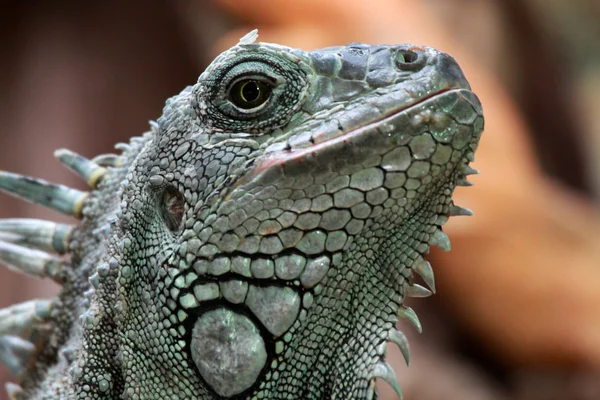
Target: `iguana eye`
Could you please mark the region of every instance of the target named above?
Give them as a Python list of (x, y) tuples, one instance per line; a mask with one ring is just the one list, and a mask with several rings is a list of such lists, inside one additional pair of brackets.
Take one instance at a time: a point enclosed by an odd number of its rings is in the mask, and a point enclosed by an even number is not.
[(208, 125), (224, 132), (241, 132), (259, 135), (268, 133), (287, 124), (302, 106), (307, 97), (307, 92), (310, 86), (307, 76), (310, 67), (295, 56), (283, 56), (277, 52), (246, 50), (229, 56), (220, 63), (215, 63), (202, 74), (194, 90), (196, 96), (195, 107), (199, 116), (209, 121)]
[(254, 79), (244, 79), (234, 83), (228, 93), (228, 100), (236, 106), (245, 110), (256, 108), (266, 103), (272, 92), (272, 88), (268, 83)]

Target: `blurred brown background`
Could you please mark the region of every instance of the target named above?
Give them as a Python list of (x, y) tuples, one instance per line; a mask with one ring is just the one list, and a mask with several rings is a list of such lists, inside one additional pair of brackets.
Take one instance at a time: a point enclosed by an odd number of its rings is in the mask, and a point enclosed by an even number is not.
[[(424, 333), (416, 336), (409, 326), (403, 326), (411, 341), (413, 363), (406, 369), (396, 349), (389, 352), (407, 399), (600, 399), (600, 217), (598, 210), (600, 183), (600, 3), (595, 0), (364, 0), (187, 1), (66, 2), (4, 2), (0, 8), (0, 167), (77, 187), (82, 185), (53, 159), (52, 150), (64, 146), (87, 156), (110, 152), (114, 144), (147, 130), (147, 120), (158, 118), (165, 100), (193, 82), (212, 58), (253, 28), (259, 28), (259, 40), (309, 49), (358, 41), (373, 43), (419, 43), (439, 48), (455, 55), (484, 106), (486, 129), (475, 165), (483, 174), (472, 179), (476, 187), (457, 191), (457, 204), (476, 210), (475, 218), (453, 219), (446, 228), (454, 248), (448, 254), (431, 253), (438, 284), (438, 294), (428, 300), (412, 301), (424, 324)], [(0, 268), (0, 307), (35, 297), (49, 297), (58, 289), (48, 282), (34, 281)], [(65, 220), (61, 215), (0, 195), (0, 217), (32, 217)], [(390, 389), (380, 383), (382, 400), (395, 398)], [(0, 365), (0, 384), (11, 379)]]

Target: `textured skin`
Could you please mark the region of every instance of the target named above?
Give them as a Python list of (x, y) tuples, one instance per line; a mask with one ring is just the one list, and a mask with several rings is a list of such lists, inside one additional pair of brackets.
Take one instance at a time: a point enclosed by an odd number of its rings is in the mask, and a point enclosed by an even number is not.
[[(246, 40), (219, 56), (194, 84), (166, 102), (163, 114), (147, 133), (118, 148), (123, 151), (116, 160), (105, 161), (106, 172), (83, 202), (82, 220), (68, 240), (72, 267), (60, 272), (63, 289), (42, 332), (37, 335), (39, 351), (21, 378), (22, 391), (15, 390), (14, 397), (26, 399), (326, 399), (375, 399), (374, 378), (382, 377), (394, 384), (384, 361), (386, 343), (398, 335), (394, 328), (400, 316), (417, 318), (401, 304), (407, 295), (423, 296), (429, 291), (412, 283), (414, 271), (428, 267), (423, 258), (432, 243), (449, 246), (440, 229), (453, 212), (451, 195), (456, 185), (462, 183), (483, 127), (482, 109), (454, 60), (440, 51), (416, 46), (374, 46), (355, 44), (309, 52)], [(264, 107), (249, 111), (237, 109), (228, 96), (236, 82), (250, 75), (267, 81), (274, 88)]]

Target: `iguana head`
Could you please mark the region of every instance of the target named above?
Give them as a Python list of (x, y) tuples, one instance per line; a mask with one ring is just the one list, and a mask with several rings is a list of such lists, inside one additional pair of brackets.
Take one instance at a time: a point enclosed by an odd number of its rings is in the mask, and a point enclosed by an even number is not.
[[(415, 313), (401, 304), (406, 296), (427, 296), (429, 290), (411, 281), (415, 271), (433, 288), (433, 273), (423, 257), (432, 243), (447, 249), (449, 241), (440, 229), (450, 215), (469, 213), (451, 203), (454, 186), (464, 183), (483, 125), (481, 106), (452, 57), (430, 48), (410, 45), (392, 46), (349, 45), (308, 52), (271, 44), (255, 43), (250, 36), (216, 58), (195, 84), (169, 100), (150, 133), (135, 141), (86, 200), (83, 211), (102, 248), (96, 273), (90, 279), (96, 289), (83, 316), (83, 335), (70, 366), (74, 392), (78, 398), (143, 399), (150, 398), (365, 399), (375, 397), (374, 378), (381, 377), (397, 387), (395, 376), (385, 360), (386, 343), (393, 340), (407, 353), (405, 337), (394, 328), (400, 315), (419, 325)], [(71, 254), (85, 261), (85, 241), (75, 231)]]

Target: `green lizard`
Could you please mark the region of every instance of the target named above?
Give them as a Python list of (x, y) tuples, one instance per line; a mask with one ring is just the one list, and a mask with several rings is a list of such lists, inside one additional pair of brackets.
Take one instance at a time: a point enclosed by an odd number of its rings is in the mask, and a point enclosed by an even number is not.
[[(77, 226), (16, 218), (0, 221), (0, 260), (12, 268), (33, 276), (51, 278), (63, 286), (57, 300), (35, 300), (0, 311), (0, 358), (20, 381), (7, 387), (13, 399), (376, 399), (375, 379), (382, 378), (400, 392), (398, 381), (385, 356), (389, 341), (399, 346), (408, 363), (409, 349), (405, 336), (394, 327), (402, 317), (421, 329), (416, 313), (402, 304), (405, 297), (424, 297), (435, 291), (433, 271), (424, 257), (433, 243), (448, 251), (451, 244), (441, 228), (450, 215), (470, 215), (470, 211), (454, 205), (450, 197), (456, 185), (470, 185), (465, 176), (477, 172), (469, 167), (483, 127), (481, 106), (454, 59), (440, 51), (415, 45), (381, 46), (354, 44), (308, 52), (272, 44), (255, 43), (255, 30), (209, 65), (197, 82), (166, 102), (163, 114), (145, 135), (116, 146), (122, 153), (101, 155), (89, 160), (65, 149), (55, 152), (58, 159), (88, 182), (92, 190), (84, 192), (11, 173), (0, 172), (0, 189), (81, 219)], [(430, 289), (416, 283), (413, 274), (419, 274)]]

